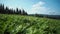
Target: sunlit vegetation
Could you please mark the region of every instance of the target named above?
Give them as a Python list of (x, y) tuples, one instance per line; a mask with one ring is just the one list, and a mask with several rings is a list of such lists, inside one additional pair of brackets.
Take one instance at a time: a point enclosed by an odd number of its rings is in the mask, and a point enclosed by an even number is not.
[(10, 15), (4, 14), (0, 14), (0, 34), (60, 34), (60, 20), (52, 19), (46, 18), (42, 18), (30, 16), (17, 15)]

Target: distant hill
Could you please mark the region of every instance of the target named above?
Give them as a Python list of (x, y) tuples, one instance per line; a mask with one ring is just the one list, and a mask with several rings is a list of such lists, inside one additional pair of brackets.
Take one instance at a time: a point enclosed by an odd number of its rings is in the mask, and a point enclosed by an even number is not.
[(29, 14), (29, 16), (34, 16), (39, 17), (43, 17), (55, 19), (60, 19), (60, 15), (54, 15), (42, 14)]

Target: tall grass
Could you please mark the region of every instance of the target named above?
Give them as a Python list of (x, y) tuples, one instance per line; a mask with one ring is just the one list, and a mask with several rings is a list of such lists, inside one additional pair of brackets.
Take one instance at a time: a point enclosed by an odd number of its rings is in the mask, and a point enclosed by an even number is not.
[(35, 17), (29, 16), (17, 15), (10, 15), (4, 14), (0, 14), (0, 34), (60, 34), (60, 20), (53, 19), (43, 18)]

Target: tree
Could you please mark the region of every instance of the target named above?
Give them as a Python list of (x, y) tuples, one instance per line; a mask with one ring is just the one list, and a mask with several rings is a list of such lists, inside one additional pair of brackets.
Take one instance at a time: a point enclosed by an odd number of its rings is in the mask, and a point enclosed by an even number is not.
[(27, 15), (27, 11), (26, 13), (24, 9), (23, 8), (22, 12), (20, 8), (19, 11), (17, 7), (16, 10), (16, 11), (12, 9), (7, 8), (9, 7), (4, 8), (4, 4), (0, 4), (0, 13), (3, 14), (18, 14)]
[(21, 14), (21, 10), (19, 10), (19, 14)]
[(0, 13), (4, 13), (4, 3), (3, 6), (1, 3), (0, 6)]
[(16, 10), (16, 14), (20, 13), (19, 12), (17, 7)]

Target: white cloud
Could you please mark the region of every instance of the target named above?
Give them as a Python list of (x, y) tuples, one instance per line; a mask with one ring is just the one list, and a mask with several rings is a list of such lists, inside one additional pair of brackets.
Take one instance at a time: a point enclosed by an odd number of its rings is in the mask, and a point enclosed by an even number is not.
[(33, 7), (39, 7), (44, 5), (46, 3), (41, 1), (39, 2), (38, 3), (33, 5)]
[(39, 2), (36, 4), (32, 5), (32, 8), (31, 8), (29, 13), (34, 14), (32, 13), (36, 14), (34, 13), (43, 14), (53, 14), (55, 11), (49, 7), (50, 8), (43, 6), (47, 3), (45, 2), (39, 1), (41, 2)]
[(44, 12), (48, 9), (47, 8), (43, 6), (47, 3), (41, 1), (33, 5), (32, 6), (32, 7), (30, 11), (30, 12), (35, 13), (46, 13)]

